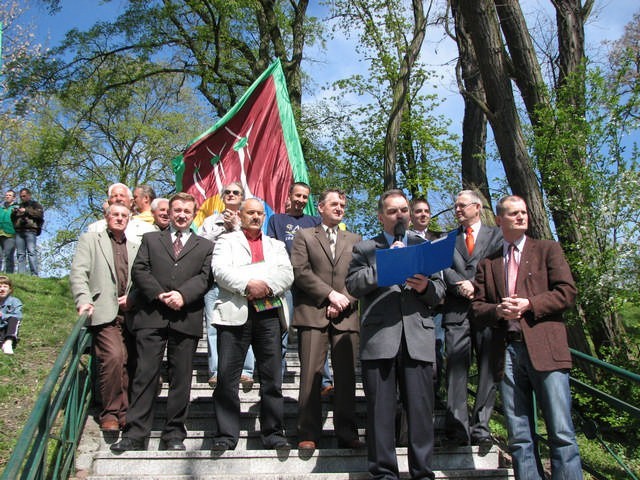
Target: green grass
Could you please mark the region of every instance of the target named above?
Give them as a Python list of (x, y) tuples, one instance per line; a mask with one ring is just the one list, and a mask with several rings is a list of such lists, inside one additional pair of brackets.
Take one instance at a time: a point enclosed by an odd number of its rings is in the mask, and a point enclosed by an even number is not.
[(4, 468), (48, 374), (77, 319), (67, 277), (61, 279), (51, 278), (47, 279), (21, 275), (11, 275), (14, 285), (14, 295), (24, 303), (24, 316), (20, 331), (20, 341), (15, 350), (15, 355), (7, 355), (0, 352), (0, 471)]

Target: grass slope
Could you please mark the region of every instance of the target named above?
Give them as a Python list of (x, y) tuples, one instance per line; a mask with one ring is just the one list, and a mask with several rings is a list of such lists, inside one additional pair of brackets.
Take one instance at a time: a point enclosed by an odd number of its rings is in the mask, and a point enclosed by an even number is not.
[(13, 356), (0, 353), (0, 471), (3, 470), (46, 378), (57, 357), (60, 350), (77, 319), (67, 277), (61, 278), (39, 278), (22, 275), (11, 275), (14, 285), (14, 295), (24, 303), (24, 316), (20, 331), (20, 341)]

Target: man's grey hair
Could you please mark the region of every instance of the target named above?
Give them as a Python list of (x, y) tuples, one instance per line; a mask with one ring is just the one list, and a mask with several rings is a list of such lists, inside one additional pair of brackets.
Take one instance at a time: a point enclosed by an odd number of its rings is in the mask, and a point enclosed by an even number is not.
[(164, 201), (169, 202), (169, 199), (162, 197), (157, 197), (159, 198), (155, 198), (151, 203), (150, 207), (152, 212), (159, 208), (159, 204)]
[(245, 193), (244, 188), (240, 182), (236, 181), (235, 181), (228, 184), (223, 187), (222, 191), (223, 195), (225, 190), (232, 190), (231, 186), (237, 186), (241, 193), (241, 196), (244, 201), (245, 197)]
[(246, 199), (241, 202), (239, 207), (239, 211), (243, 211), (245, 207), (245, 205), (248, 201), (253, 200), (258, 201), (262, 206), (264, 210), (264, 202), (260, 200), (261, 199), (255, 197), (251, 197)]
[(152, 201), (156, 198), (156, 194), (154, 190), (151, 186), (145, 184), (141, 184), (141, 185), (136, 186), (134, 190), (140, 190), (142, 193), (142, 195), (148, 197), (150, 201)]
[(472, 190), (463, 190), (458, 193), (456, 197), (458, 197), (464, 195), (470, 197), (470, 198), (472, 202), (477, 204), (482, 205), (482, 199), (478, 193), (476, 191)]
[(110, 215), (111, 211), (113, 207), (125, 208), (129, 213), (131, 212), (129, 207), (126, 205), (122, 203), (113, 203), (115, 204), (108, 205), (106, 209), (105, 210), (105, 217), (109, 215)]
[(113, 183), (115, 184), (111, 184), (108, 188), (108, 197), (111, 197), (112, 192), (114, 188), (119, 187), (124, 188), (126, 191), (129, 198), (129, 199), (133, 199), (133, 195), (131, 191), (128, 186), (122, 183)]

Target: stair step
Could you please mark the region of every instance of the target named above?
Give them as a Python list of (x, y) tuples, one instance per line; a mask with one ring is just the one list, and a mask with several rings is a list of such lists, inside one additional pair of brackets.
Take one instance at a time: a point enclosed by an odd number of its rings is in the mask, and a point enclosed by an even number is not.
[[(437, 480), (511, 480), (515, 478), (512, 471), (507, 469), (495, 469), (473, 470), (465, 469), (461, 470), (433, 471)], [(368, 480), (371, 476), (366, 472), (336, 472), (334, 473), (290, 473), (260, 474), (260, 480)], [(193, 474), (179, 475), (156, 475), (145, 477), (149, 480), (220, 480), (220, 474), (191, 475)], [(86, 480), (140, 480), (140, 475), (94, 475), (88, 476)], [(255, 474), (224, 474), (224, 480), (256, 480)], [(408, 473), (401, 473), (400, 478), (410, 478)]]
[[(152, 430), (148, 443), (148, 450), (114, 455), (109, 448), (120, 436), (119, 432), (112, 433), (100, 432), (94, 418), (87, 419), (76, 457), (77, 478), (85, 480), (211, 480), (223, 478), (229, 480), (368, 480), (366, 450), (338, 449), (333, 422), (333, 404), (331, 398), (322, 399), (323, 433), (317, 451), (297, 451), (296, 425), (300, 367), (297, 352), (295, 332), (291, 337), (287, 353), (287, 372), (283, 380), (284, 414), (284, 428), (293, 449), (277, 451), (263, 449), (259, 431), (259, 382), (255, 383), (250, 391), (239, 390), (241, 409), (239, 442), (235, 451), (213, 452), (211, 448), (217, 426), (213, 406), (213, 390), (208, 384), (207, 346), (205, 335), (200, 339), (194, 360), (190, 407), (187, 422), (186, 452), (161, 451), (160, 431), (164, 425), (168, 384), (163, 382), (157, 399)], [(445, 448), (439, 445), (444, 425), (444, 412), (439, 410), (435, 412), (436, 446), (433, 462), (436, 479), (472, 480), (514, 480), (513, 470), (501, 467), (503, 454), (497, 446), (487, 449), (476, 447)], [(366, 439), (366, 403), (359, 368), (356, 369), (356, 403), (355, 420), (360, 438)], [(397, 448), (397, 456), (402, 478), (408, 478), (407, 448)], [(166, 362), (162, 378), (166, 380)]]
[[(367, 470), (366, 453), (357, 451), (340, 449), (325, 449), (309, 452), (293, 449), (276, 451), (268, 450), (238, 450), (222, 452), (199, 450), (178, 452), (156, 451), (127, 452), (117, 456), (109, 452), (100, 451), (94, 457), (94, 472), (98, 475), (115, 475), (130, 474), (133, 470), (152, 475), (177, 475), (282, 474), (283, 470), (296, 474), (319, 472), (330, 473), (363, 472)], [(495, 447), (479, 455), (478, 447), (459, 447), (455, 449), (439, 450), (434, 451), (433, 468), (438, 470), (495, 469), (499, 468), (499, 454)], [(408, 471), (406, 447), (396, 449), (400, 471)]]

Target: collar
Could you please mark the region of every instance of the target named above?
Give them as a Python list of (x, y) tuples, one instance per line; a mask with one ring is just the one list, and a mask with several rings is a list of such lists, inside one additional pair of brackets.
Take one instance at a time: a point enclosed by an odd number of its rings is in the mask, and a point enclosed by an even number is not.
[(511, 243), (513, 243), (518, 251), (518, 252), (522, 253), (523, 249), (526, 239), (526, 234), (521, 237), (513, 242), (509, 242), (503, 239), (503, 256), (509, 255), (508, 254), (508, 250)]
[[(478, 237), (477, 236), (481, 227), (481, 221), (479, 221), (469, 226), (472, 228), (472, 234), (474, 237), (474, 239)], [(462, 229), (465, 234), (468, 227), (462, 226)]]
[[(385, 237), (390, 247), (395, 241), (395, 237), (387, 232), (383, 231)], [(402, 240), (403, 244), (406, 246), (408, 245), (407, 240), (407, 235), (405, 231), (405, 234)]]

